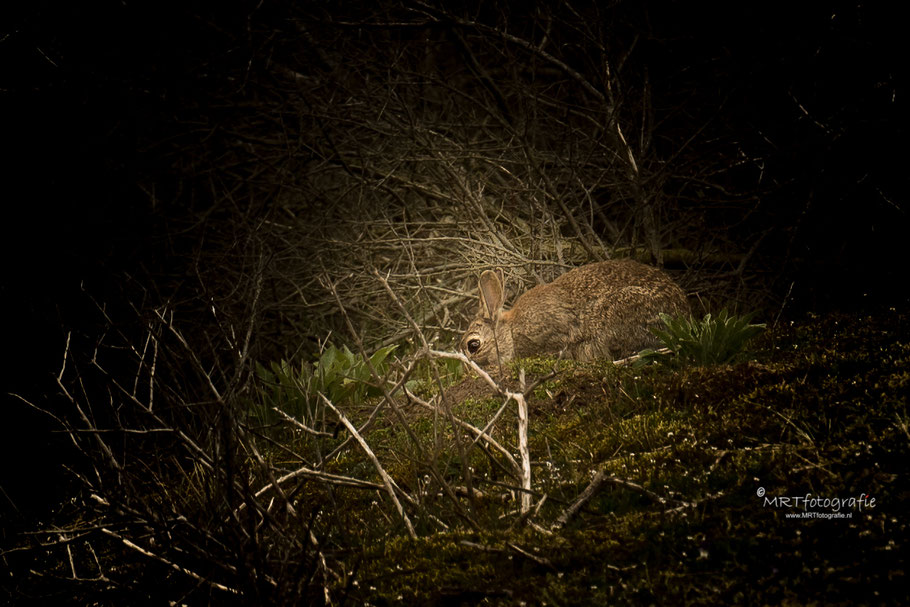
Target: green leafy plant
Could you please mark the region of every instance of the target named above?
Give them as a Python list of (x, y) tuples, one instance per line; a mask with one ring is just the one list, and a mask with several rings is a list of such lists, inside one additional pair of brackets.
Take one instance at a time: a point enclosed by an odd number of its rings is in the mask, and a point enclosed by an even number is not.
[[(679, 359), (699, 365), (721, 364), (732, 361), (740, 355), (747, 341), (762, 332), (765, 328), (765, 324), (751, 324), (752, 315), (730, 315), (725, 308), (715, 316), (709, 313), (701, 320), (682, 317), (674, 318), (661, 312), (660, 316), (665, 328), (652, 330), (665, 346), (675, 353)], [(651, 358), (653, 351), (646, 351), (642, 358)]]
[(353, 353), (344, 345), (341, 349), (329, 345), (315, 364), (314, 379), (311, 392), (314, 396), (318, 393), (322, 393), (334, 403), (350, 402), (358, 404), (368, 397), (379, 396), (382, 392), (380, 388), (374, 385), (370, 367), (372, 366), (380, 376), (384, 376), (388, 368), (387, 357), (398, 347), (394, 345), (379, 349), (370, 356), (368, 365), (362, 357)]
[(388, 371), (388, 356), (398, 347), (394, 345), (381, 348), (369, 356), (370, 365), (360, 356), (350, 351), (346, 346), (338, 347), (329, 344), (315, 362), (302, 361), (298, 367), (285, 360), (271, 362), (268, 367), (256, 363), (256, 373), (265, 386), (263, 392), (263, 406), (251, 413), (266, 419), (270, 418), (268, 411), (276, 407), (288, 414), (300, 418), (311, 419), (319, 405), (317, 396), (321, 393), (335, 404), (348, 403), (359, 404), (366, 398), (378, 396), (383, 392), (375, 385), (370, 368), (372, 366), (381, 377)]
[(250, 415), (255, 418), (261, 423), (267, 423), (273, 421), (274, 414), (271, 409), (277, 408), (297, 418), (310, 417), (305, 415), (310, 408), (309, 395), (313, 377), (312, 366), (303, 361), (298, 369), (288, 361), (282, 359), (281, 361), (272, 361), (267, 368), (260, 363), (256, 362), (256, 373), (261, 381), (260, 387), (258, 391), (261, 397), (250, 409)]

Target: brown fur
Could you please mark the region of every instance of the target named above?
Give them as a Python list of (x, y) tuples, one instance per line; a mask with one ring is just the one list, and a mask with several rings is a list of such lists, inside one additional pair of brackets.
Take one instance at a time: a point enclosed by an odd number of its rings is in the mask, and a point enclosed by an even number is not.
[(655, 345), (657, 341), (649, 329), (659, 324), (659, 312), (675, 315), (689, 314), (689, 305), (682, 290), (662, 270), (627, 259), (594, 263), (571, 270), (550, 283), (536, 286), (520, 296), (509, 311), (503, 311), (504, 295), (501, 274), (486, 270), (479, 279), (479, 311), (463, 336), (460, 347), (464, 353), (483, 367), (531, 355), (551, 354), (584, 361), (599, 358), (618, 359)]

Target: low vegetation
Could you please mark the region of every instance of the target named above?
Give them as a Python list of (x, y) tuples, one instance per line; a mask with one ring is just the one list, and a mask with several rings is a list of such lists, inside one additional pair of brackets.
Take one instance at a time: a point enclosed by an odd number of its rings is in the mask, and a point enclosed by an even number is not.
[[(64, 596), (75, 585), (83, 595), (113, 602), (123, 596), (251, 603), (575, 605), (678, 603), (682, 604), (907, 602), (905, 563), (908, 493), (905, 469), (910, 444), (907, 405), (910, 357), (907, 309), (885, 309), (866, 316), (829, 315), (768, 328), (733, 357), (722, 339), (723, 363), (681, 357), (673, 364), (610, 364), (537, 359), (513, 362), (497, 389), (436, 351), (419, 349), (404, 357), (393, 345), (364, 358), (346, 349), (327, 346), (313, 361), (259, 365), (253, 391), (217, 406), (249, 412), (247, 416), (223, 415), (209, 430), (209, 444), (170, 411), (155, 409), (136, 395), (133, 412), (120, 411), (119, 430), (103, 428), (97, 417), (64, 422), (81, 455), (79, 506), (59, 512), (55, 523), (30, 538), (41, 547), (5, 552), (8, 562), (27, 557), (43, 578), (42, 596)], [(530, 499), (523, 508), (518, 407), (506, 394), (524, 394), (529, 410)], [(747, 319), (720, 314), (718, 323), (754, 333)], [(83, 396), (71, 396), (83, 413)]]
[[(411, 603), (422, 604), (545, 604), (552, 605), (685, 603), (689, 604), (906, 602), (904, 559), (907, 524), (902, 515), (908, 496), (904, 468), (908, 450), (906, 383), (910, 343), (906, 340), (907, 313), (889, 310), (865, 317), (829, 316), (773, 329), (756, 341), (749, 360), (728, 364), (669, 367), (621, 368), (564, 363), (557, 377), (535, 392), (531, 402), (531, 451), (534, 473), (534, 513), (524, 520), (494, 466), (477, 456), (470, 462), (480, 494), (463, 504), (476, 526), (464, 524), (428, 532), (415, 541), (399, 536), (369, 539), (355, 592), (358, 599), (375, 604)], [(481, 404), (453, 405), (454, 412), (488, 419), (501, 403), (494, 398), (480, 417)], [(514, 425), (506, 414), (499, 420), (504, 442)], [(398, 472), (405, 478), (419, 473), (410, 466)], [(426, 504), (442, 501), (429, 490)], [(593, 487), (580, 510), (572, 508)]]
[[(701, 321), (690, 318), (673, 318), (666, 314), (660, 315), (664, 328), (653, 331), (657, 336), (682, 362), (700, 365), (718, 364), (730, 362), (742, 355), (746, 343), (765, 328), (765, 324), (751, 324), (751, 316), (742, 316), (732, 315), (725, 309), (715, 316), (708, 312)], [(650, 358), (649, 352), (643, 358)]]

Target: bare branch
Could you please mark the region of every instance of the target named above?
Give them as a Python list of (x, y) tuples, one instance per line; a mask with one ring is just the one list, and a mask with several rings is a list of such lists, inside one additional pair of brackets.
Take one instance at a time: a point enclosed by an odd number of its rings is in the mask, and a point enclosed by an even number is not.
[(355, 439), (369, 458), (380, 475), (387, 492), (395, 507), (404, 522), (410, 536), (415, 540), (417, 536), (412, 524), (396, 495), (396, 490), (403, 493), (385, 471), (378, 459), (354, 426), (341, 411), (336, 408), (334, 404), (322, 394), (320, 392), (320, 396), (323, 401), (338, 417)]

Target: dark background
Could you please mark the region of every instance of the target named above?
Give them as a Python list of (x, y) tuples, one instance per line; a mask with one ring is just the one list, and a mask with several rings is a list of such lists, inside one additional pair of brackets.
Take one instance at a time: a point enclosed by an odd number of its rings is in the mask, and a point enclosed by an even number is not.
[[(249, 189), (257, 174), (257, 156), (234, 127), (253, 114), (263, 118), (255, 133), (269, 138), (268, 118), (294, 99), (348, 99), (327, 93), (340, 57), (350, 65), (396, 66), (391, 48), (430, 54), (441, 78), (462, 73), (469, 56), (460, 46), (465, 40), (486, 69), (545, 70), (516, 51), (512, 64), (477, 41), (483, 38), (513, 49), (488, 32), (457, 23), (457, 16), (528, 39), (540, 39), (548, 14), (564, 15), (562, 4), (487, 3), (437, 9), (409, 3), (300, 3), (267, 1), (259, 3), (53, 2), (6, 3), (0, 22), (0, 109), (3, 152), (3, 268), (0, 291), (7, 326), (3, 343), (2, 514), (10, 529), (46, 514), (66, 492), (56, 466), (67, 452), (50, 419), (7, 394), (12, 392), (53, 411), (60, 396), (53, 380), (60, 367), (67, 333), (89, 350), (99, 323), (94, 302), (102, 302), (113, 315), (176, 298), (197, 309), (205, 299), (186, 284), (211, 242), (238, 225), (280, 212), (276, 197), (250, 195), (242, 205), (227, 209), (213, 192), (225, 173)], [(674, 158), (687, 141), (684, 156), (739, 170), (692, 170), (690, 181), (666, 179), (660, 189), (668, 197), (677, 191), (698, 223), (688, 222), (677, 243), (690, 251), (720, 238), (748, 257), (766, 319), (782, 311), (785, 319), (837, 309), (852, 311), (906, 302), (907, 168), (906, 38), (899, 16), (884, 3), (726, 3), (693, 11), (691, 3), (614, 2), (597, 11), (586, 5), (578, 9), (601, 19), (617, 81), (625, 83), (619, 117), (634, 134), (638, 114), (648, 114), (656, 134), (649, 151), (656, 158)], [(569, 31), (550, 20), (551, 51), (596, 84), (603, 73)], [(301, 198), (295, 203), (297, 216), (329, 224), (343, 202)], [(504, 116), (517, 117), (521, 102), (489, 94)], [(342, 127), (328, 114), (321, 125), (301, 126), (304, 136)], [(582, 106), (590, 102), (578, 88), (568, 87), (556, 97)], [(471, 69), (474, 91), (484, 89), (482, 64)], [(696, 178), (705, 184), (701, 208), (692, 186)], [(305, 79), (303, 86), (289, 84), (289, 70)]]

